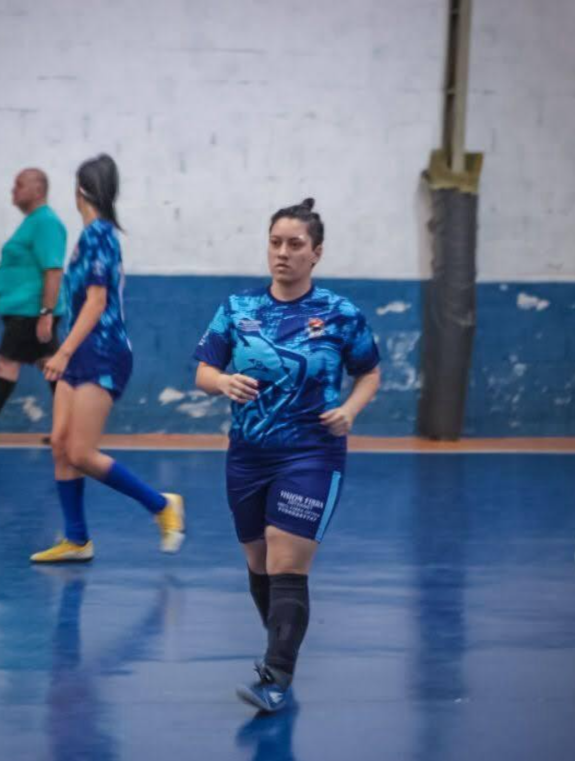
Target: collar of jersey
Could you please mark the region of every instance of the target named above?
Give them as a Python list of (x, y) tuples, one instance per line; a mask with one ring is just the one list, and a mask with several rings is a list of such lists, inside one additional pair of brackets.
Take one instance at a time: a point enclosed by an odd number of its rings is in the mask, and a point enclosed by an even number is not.
[(271, 292), (271, 286), (267, 286), (267, 293), (269, 297), (274, 303), (279, 304), (291, 305), (296, 304), (310, 297), (313, 292), (315, 288), (315, 284), (312, 283), (311, 288), (304, 294), (296, 299), (287, 301), (276, 299)]

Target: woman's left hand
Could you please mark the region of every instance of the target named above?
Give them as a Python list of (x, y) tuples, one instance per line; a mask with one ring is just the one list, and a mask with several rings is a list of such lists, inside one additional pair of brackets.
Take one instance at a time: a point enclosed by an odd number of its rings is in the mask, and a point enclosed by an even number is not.
[(60, 350), (45, 362), (43, 371), (46, 379), (48, 382), (57, 381), (61, 378), (65, 371), (69, 362), (69, 355)]
[(331, 434), (335, 436), (346, 436), (350, 431), (354, 422), (354, 418), (350, 412), (344, 407), (339, 407), (328, 411), (320, 415), (320, 420), (322, 425), (326, 426)]

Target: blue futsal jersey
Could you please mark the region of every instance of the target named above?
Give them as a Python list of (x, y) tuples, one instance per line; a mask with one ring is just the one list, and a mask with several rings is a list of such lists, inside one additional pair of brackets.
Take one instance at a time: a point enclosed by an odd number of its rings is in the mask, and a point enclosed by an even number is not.
[(64, 377), (76, 380), (92, 380), (115, 394), (119, 395), (128, 379), (132, 365), (132, 352), (124, 321), (123, 308), (124, 277), (120, 245), (114, 226), (106, 220), (97, 219), (83, 230), (67, 270), (65, 278), (65, 289), (67, 309), (68, 329), (72, 329), (86, 300), (88, 288), (93, 285), (107, 288), (107, 300), (106, 307), (99, 321), (72, 356)]
[(243, 405), (232, 402), (231, 444), (272, 450), (315, 449), (338, 451), (345, 449), (345, 437), (334, 437), (320, 421), (319, 417), (322, 413), (339, 406), (343, 369), (353, 376), (365, 375), (379, 364), (379, 354), (372, 333), (359, 309), (348, 300), (324, 288), (315, 286), (306, 295), (294, 301), (284, 302), (275, 299), (268, 288), (231, 296), (218, 310), (195, 352), (196, 359), (224, 371), (231, 362), (231, 372), (253, 377), (259, 381), (259, 397)]

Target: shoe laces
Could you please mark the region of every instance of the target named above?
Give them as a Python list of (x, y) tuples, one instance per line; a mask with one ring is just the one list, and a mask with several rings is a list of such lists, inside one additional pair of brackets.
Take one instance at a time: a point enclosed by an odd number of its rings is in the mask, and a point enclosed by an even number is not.
[(265, 663), (261, 662), (257, 662), (254, 664), (254, 668), (257, 673), (262, 684), (272, 684), (276, 682), (273, 676)]

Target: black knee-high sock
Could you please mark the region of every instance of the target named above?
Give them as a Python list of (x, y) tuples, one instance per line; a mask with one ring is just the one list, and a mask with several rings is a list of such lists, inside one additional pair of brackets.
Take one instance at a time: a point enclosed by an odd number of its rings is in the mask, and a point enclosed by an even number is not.
[(12, 393), (17, 383), (3, 378), (0, 378), (0, 412), (4, 405)]
[(287, 686), (290, 682), (295, 669), (298, 653), (308, 627), (310, 606), (307, 575), (293, 574), (270, 575), (270, 602), (268, 618), (268, 646), (264, 663), (273, 670), (275, 676), (280, 672), (278, 681)]
[(270, 582), (268, 574), (260, 574), (254, 573), (248, 566), (250, 592), (262, 620), (263, 625), (267, 628), (270, 597)]

